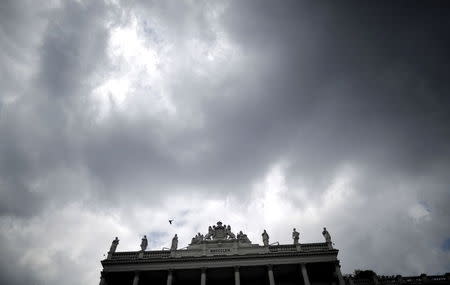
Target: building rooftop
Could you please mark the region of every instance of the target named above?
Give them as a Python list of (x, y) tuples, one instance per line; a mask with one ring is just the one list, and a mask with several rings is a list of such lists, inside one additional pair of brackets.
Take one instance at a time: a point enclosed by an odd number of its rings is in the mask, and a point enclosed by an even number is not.
[(269, 234), (264, 230), (261, 236), (263, 245), (252, 243), (245, 233), (241, 231), (237, 234), (233, 233), (230, 226), (217, 221), (217, 225), (209, 226), (207, 234), (198, 233), (192, 239), (190, 244), (186, 247), (178, 249), (178, 235), (173, 237), (170, 249), (146, 251), (148, 243), (146, 235), (142, 238), (141, 249), (137, 251), (115, 252), (120, 241), (117, 237), (113, 241), (107, 258), (101, 261), (103, 268), (100, 285), (115, 285), (129, 283), (133, 280), (133, 285), (146, 284), (197, 284), (206, 285), (208, 279), (208, 284), (240, 284), (241, 280), (246, 284), (267, 284), (272, 285), (279, 284), (304, 284), (308, 285), (323, 284), (356, 285), (409, 284), (413, 285), (424, 284), (450, 284), (450, 274), (431, 276), (426, 275), (406, 277), (398, 276), (379, 276), (369, 270), (356, 272), (352, 275), (342, 275), (338, 258), (338, 250), (334, 248), (329, 232), (324, 228), (322, 233), (326, 242), (312, 243), (299, 243), (299, 234), (294, 227), (292, 234), (292, 244), (269, 243)]
[[(252, 243), (245, 234), (241, 231), (236, 235), (231, 231), (231, 227), (218, 222), (217, 225), (210, 226), (206, 235), (199, 233), (193, 238), (188, 246), (178, 250), (178, 238), (176, 234), (172, 240), (172, 245), (170, 249), (164, 250), (154, 250), (146, 251), (147, 241), (146, 237), (143, 238), (140, 251), (115, 252), (118, 243), (118, 239), (114, 240), (107, 258), (101, 262), (105, 269), (115, 265), (134, 264), (163, 264), (171, 263), (172, 268), (178, 265), (186, 267), (186, 262), (208, 262), (209, 267), (214, 266), (213, 261), (219, 261), (216, 266), (223, 266), (223, 261), (232, 260), (235, 264), (238, 259), (238, 263), (244, 265), (246, 260), (251, 260), (251, 264), (259, 264), (258, 260), (263, 264), (267, 264), (267, 259), (274, 258), (272, 262), (275, 264), (292, 263), (291, 258), (295, 258), (297, 262), (326, 261), (337, 261), (338, 250), (332, 247), (331, 238), (322, 243), (311, 243), (303, 244), (299, 243), (299, 233), (294, 228), (293, 235), (293, 244), (269, 244), (269, 236), (265, 229), (262, 235), (263, 245)], [(325, 236), (330, 234), (326, 232)]]

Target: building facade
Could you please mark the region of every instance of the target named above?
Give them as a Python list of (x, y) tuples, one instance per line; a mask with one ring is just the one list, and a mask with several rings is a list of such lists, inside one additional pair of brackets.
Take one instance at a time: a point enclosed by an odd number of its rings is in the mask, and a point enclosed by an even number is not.
[(231, 227), (218, 222), (215, 226), (210, 226), (206, 235), (198, 233), (186, 248), (178, 249), (178, 238), (175, 234), (170, 249), (147, 251), (147, 237), (142, 238), (141, 251), (123, 252), (116, 252), (119, 241), (118, 237), (113, 241), (107, 258), (101, 262), (103, 269), (101, 273), (100, 285), (138, 285), (145, 284), (160, 285), (197, 284), (204, 285), (209, 284), (220, 285), (224, 284), (247, 285), (288, 285), (292, 284), (315, 285), (336, 285), (429, 284), (450, 284), (450, 274), (431, 276), (424, 275), (408, 277), (396, 276), (379, 276), (370, 270), (351, 275), (342, 276), (338, 258), (338, 250), (334, 248), (330, 235), (325, 227), (322, 233), (326, 241), (319, 243), (299, 243), (299, 233), (294, 229), (292, 234), (293, 244), (270, 244), (268, 234), (265, 230), (262, 234), (263, 245), (252, 243), (242, 231), (236, 234), (231, 231)]
[(166, 285), (179, 284), (238, 284), (265, 284), (269, 285), (282, 284), (329, 284), (344, 285), (345, 281), (341, 273), (338, 257), (338, 250), (333, 248), (329, 233), (324, 229), (325, 242), (302, 244), (298, 242), (299, 233), (294, 229), (292, 236), (293, 244), (270, 244), (268, 232), (264, 231), (262, 235), (263, 245), (252, 243), (242, 231), (236, 234), (231, 231), (231, 227), (218, 222), (215, 226), (210, 226), (206, 235), (199, 233), (194, 237), (188, 247), (179, 250), (177, 235), (173, 238), (170, 250), (146, 251), (147, 242), (146, 237), (143, 238), (140, 251), (130, 252), (116, 252), (118, 238), (114, 240), (107, 258), (101, 262), (103, 267), (100, 284), (106, 285), (130, 284), (134, 285), (145, 284), (162, 284)]

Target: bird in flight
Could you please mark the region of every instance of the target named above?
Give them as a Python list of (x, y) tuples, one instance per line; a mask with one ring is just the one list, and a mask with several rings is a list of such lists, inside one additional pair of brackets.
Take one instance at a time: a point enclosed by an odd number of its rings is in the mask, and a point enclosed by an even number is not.
[(169, 221), (169, 224), (173, 224), (171, 223), (175, 220), (172, 219), (167, 220)]

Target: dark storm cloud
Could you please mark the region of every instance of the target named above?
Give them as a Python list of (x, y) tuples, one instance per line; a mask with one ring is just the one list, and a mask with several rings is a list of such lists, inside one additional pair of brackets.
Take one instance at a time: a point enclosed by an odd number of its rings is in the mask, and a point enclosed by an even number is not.
[[(0, 282), (3, 284), (21, 285), (22, 284), (39, 284), (39, 278), (34, 272), (26, 271), (25, 272), (22, 270), (17, 258), (17, 255), (21, 254), (19, 252), (20, 248), (5, 248), (2, 244), (0, 247), (3, 253), (4, 257), (0, 263), (0, 274), (1, 272)], [(21, 242), (25, 242), (24, 240), (20, 240)], [(17, 240), (19, 245), (21, 243)]]
[[(313, 4), (297, 5), (298, 1), (283, 5), (254, 5), (247, 3), (242, 5), (231, 6), (224, 18), (232, 36), (250, 53), (252, 49), (263, 50), (266, 56), (256, 57), (260, 62), (269, 61), (267, 71), (263, 76), (261, 90), (263, 103), (258, 102), (255, 109), (247, 116), (260, 116), (258, 121), (261, 126), (269, 126), (275, 121), (271, 114), (275, 114), (283, 125), (291, 126), (282, 138), (299, 139), (296, 144), (307, 153), (325, 152), (325, 159), (319, 167), (332, 163), (333, 157), (337, 160), (346, 159), (378, 151), (394, 152), (400, 167), (419, 167), (430, 160), (448, 158), (448, 112), (449, 100), (446, 92), (449, 88), (448, 83), (444, 78), (448, 71), (448, 54), (444, 51), (449, 47), (444, 35), (449, 22), (440, 8), (414, 4), (372, 5), (342, 5)], [(430, 153), (430, 146), (441, 151)], [(252, 138), (253, 132), (248, 132)]]
[[(71, 3), (49, 24), (42, 47), (41, 68), (39, 81), (45, 91), (41, 100), (35, 107), (42, 124), (49, 128), (53, 137), (59, 137), (51, 152), (41, 148), (38, 153), (44, 153), (38, 162), (45, 170), (45, 164), (83, 163), (106, 186), (105, 191), (114, 191), (114, 184), (122, 190), (137, 180), (151, 181), (156, 188), (171, 181), (170, 176), (178, 177), (174, 184), (183, 185), (187, 183), (228, 190), (242, 190), (264, 173), (274, 160), (288, 158), (292, 163), (293, 177), (302, 172), (302, 180), (311, 180), (311, 189), (324, 188), (322, 177), (334, 174), (334, 169), (344, 160), (355, 160), (371, 161), (385, 155), (392, 165), (401, 168), (426, 166), (425, 160), (434, 160), (426, 154), (431, 144), (442, 149), (436, 159), (448, 156), (445, 132), (448, 119), (446, 108), (448, 101), (441, 90), (447, 90), (446, 82), (436, 80), (435, 75), (445, 74), (445, 52), (439, 58), (435, 53), (445, 45), (435, 27), (442, 27), (444, 20), (433, 14), (435, 10), (402, 7), (340, 6), (321, 4), (301, 4), (290, 2), (284, 5), (264, 4), (259, 5), (230, 3), (222, 19), (229, 34), (250, 58), (243, 79), (237, 79), (236, 87), (214, 86), (207, 91), (233, 93), (232, 98), (213, 98), (188, 107), (195, 107), (209, 119), (202, 130), (182, 133), (169, 144), (170, 148), (151, 133), (161, 125), (145, 120), (128, 122), (123, 119), (111, 120), (111, 126), (85, 130), (83, 103), (84, 91), (83, 78), (87, 78), (104, 50), (106, 32), (102, 28), (102, 6), (85, 7)], [(181, 166), (172, 150), (189, 149), (204, 141), (210, 142), (212, 147), (208, 152), (185, 165)], [(164, 20), (178, 25), (177, 6), (162, 6)], [(71, 133), (64, 130), (72, 116), (77, 120)], [(78, 136), (87, 134), (88, 138), (80, 142), (81, 147), (70, 142)], [(174, 90), (195, 93), (185, 83)], [(46, 99), (47, 96), (65, 97), (71, 94), (77, 99)], [(394, 16), (405, 12), (416, 20), (412, 22), (407, 18)], [(74, 157), (79, 149), (84, 153), (82, 162)], [(426, 54), (431, 46), (432, 56), (423, 59), (417, 55)], [(412, 47), (408, 43), (416, 39), (419, 44)], [(409, 62), (410, 58), (418, 58), (417, 62)], [(201, 26), (203, 20), (193, 26)], [(191, 76), (190, 81), (199, 80)]]
[[(6, 90), (12, 89), (15, 103), (2, 106), (2, 119), (0, 131), (2, 138), (1, 181), (6, 184), (2, 192), (8, 199), (2, 199), (2, 211), (20, 215), (22, 210), (29, 214), (41, 205), (41, 201), (46, 199), (42, 195), (59, 196), (43, 191), (33, 191), (33, 184), (37, 184), (50, 173), (64, 166), (73, 167), (77, 160), (73, 155), (77, 148), (73, 144), (82, 130), (85, 112), (83, 99), (87, 90), (86, 82), (90, 73), (103, 57), (107, 33), (105, 19), (105, 7), (99, 4), (85, 5), (69, 3), (57, 8), (48, 7), (43, 11), (35, 10), (49, 17), (39, 45), (32, 42), (34, 30), (27, 30), (30, 34), (25, 34), (24, 24), (29, 28), (40, 21), (42, 15), (32, 13), (22, 7), (9, 9), (17, 12), (16, 24), (10, 22), (6, 27), (13, 25), (18, 27), (19, 34), (15, 34), (12, 30), (6, 29), (5, 34), (12, 37), (5, 43), (21, 45), (29, 58), (30, 69), (37, 75), (29, 78), (22, 78), (23, 82), (10, 81), (3, 84)], [(12, 53), (11, 57), (18, 61), (24, 56)], [(71, 94), (77, 99), (65, 98)], [(11, 70), (5, 69), (6, 74)], [(18, 10), (23, 11), (21, 16)], [(4, 99), (10, 94), (6, 93)]]
[(101, 2), (95, 2), (88, 4), (81, 4), (73, 2), (68, 2), (64, 6), (60, 13), (56, 14), (50, 21), (44, 36), (43, 43), (40, 51), (41, 67), (39, 74), (39, 80), (47, 96), (61, 97), (68, 96), (79, 96), (84, 93), (81, 90), (86, 84), (85, 80), (88, 78), (105, 56), (105, 49), (108, 33), (105, 20), (107, 13), (105, 5)]
[[(440, 3), (401, 2), (373, 3), (350, 2), (346, 4), (287, 1), (282, 3), (241, 1), (230, 1), (216, 22), (242, 55), (241, 64), (224, 63), (223, 69), (230, 72), (217, 82), (204, 80), (193, 72), (193, 67), (179, 64), (169, 85), (180, 121), (148, 116), (128, 117), (114, 109), (105, 120), (97, 120), (98, 110), (89, 100), (92, 90), (111, 68), (107, 52), (110, 29), (128, 20), (133, 10), (149, 36), (148, 44), (169, 42), (182, 53), (188, 40), (195, 39), (213, 45), (220, 37), (208, 18), (215, 5), (206, 3), (195, 5), (168, 1), (163, 3), (127, 2), (120, 9), (112, 4), (67, 2), (58, 7), (29, 7), (18, 0), (0, 3), (1, 44), (0, 151), (0, 216), (15, 224), (15, 218), (26, 221), (49, 209), (59, 209), (73, 202), (84, 203), (90, 210), (102, 212), (114, 208), (123, 213), (134, 207), (151, 207), (174, 191), (184, 195), (187, 190), (211, 196), (244, 195), (276, 162), (287, 161), (286, 178), (291, 191), (287, 195), (301, 207), (306, 207), (305, 201), (296, 201), (296, 189), (304, 188), (312, 201), (317, 202), (343, 165), (350, 164), (358, 168), (361, 176), (355, 181), (355, 187), (367, 204), (384, 203), (383, 199), (405, 195), (427, 206), (432, 222), (420, 227), (420, 232), (411, 243), (425, 252), (432, 247), (446, 247), (450, 230), (446, 222), (450, 216), (446, 201), (450, 201), (447, 174), (450, 168), (449, 125), (449, 45), (446, 34), (450, 27), (449, 9)], [(368, 225), (351, 245), (343, 244), (350, 264), (363, 264), (378, 246), (389, 252), (393, 240), (378, 241), (367, 237)], [(1, 264), (2, 283), (15, 284), (36, 283), (38, 273), (19, 274), (21, 265)], [(382, 217), (366, 213), (368, 220), (393, 232), (396, 226)], [(411, 224), (404, 223), (396, 232), (404, 239), (411, 233)], [(202, 123), (197, 126), (182, 123), (192, 115)], [(349, 216), (363, 211), (365, 207), (349, 206)], [(356, 215), (348, 219), (348, 226), (361, 224)], [(162, 34), (152, 25), (155, 21), (167, 27)], [(434, 246), (423, 247), (418, 237), (426, 239)], [(408, 272), (413, 266), (399, 265), (398, 270)], [(10, 258), (19, 253), (3, 248)], [(346, 232), (337, 230), (337, 236), (345, 236)], [(130, 90), (130, 96), (142, 96)]]

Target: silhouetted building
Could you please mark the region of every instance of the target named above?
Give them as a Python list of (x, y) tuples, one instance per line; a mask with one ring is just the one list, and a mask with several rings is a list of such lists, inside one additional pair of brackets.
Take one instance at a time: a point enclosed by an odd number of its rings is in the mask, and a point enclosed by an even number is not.
[(344, 276), (345, 283), (348, 285), (393, 285), (402, 284), (406, 285), (433, 284), (450, 284), (450, 272), (443, 275), (430, 275), (422, 274), (419, 276), (407, 276), (405, 277), (400, 275), (390, 276), (380, 276), (372, 271), (368, 270), (361, 272), (364, 274), (360, 274), (357, 270), (356, 273), (352, 275)]

